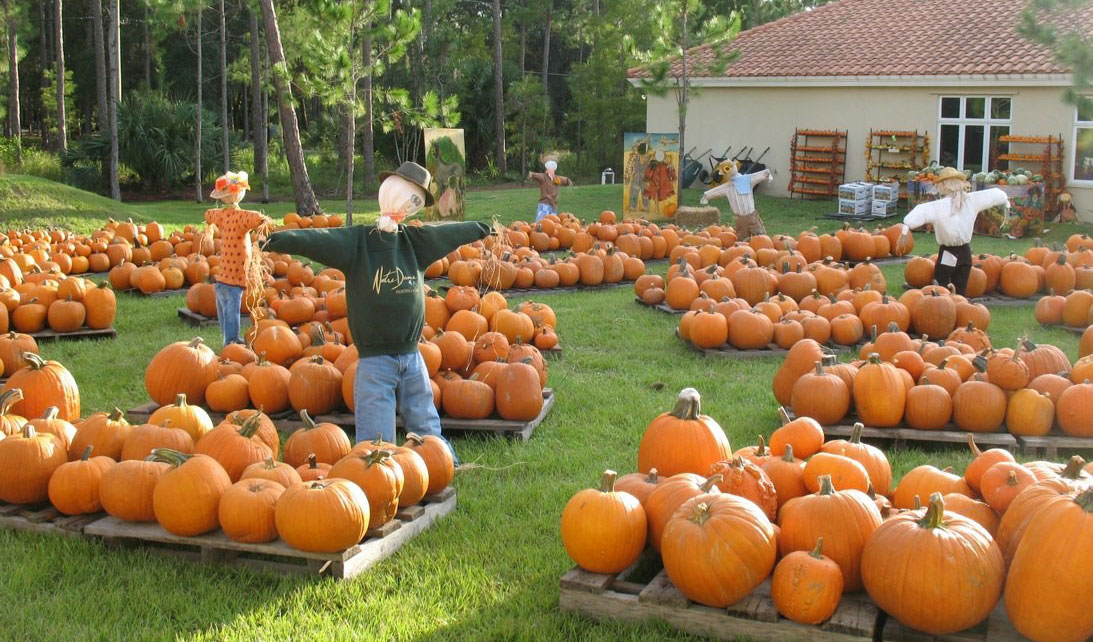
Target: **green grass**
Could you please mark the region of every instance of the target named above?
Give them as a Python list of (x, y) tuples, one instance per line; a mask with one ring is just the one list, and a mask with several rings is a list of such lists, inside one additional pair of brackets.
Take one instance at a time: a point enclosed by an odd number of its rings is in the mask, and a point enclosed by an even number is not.
[[(111, 552), (98, 543), (0, 531), (5, 560), (0, 589), (10, 607), (0, 610), (0, 628), (8, 639), (155, 640), (524, 640), (641, 641), (653, 639), (689, 639), (664, 626), (593, 623), (558, 612), (558, 578), (571, 567), (558, 538), (558, 516), (573, 491), (594, 484), (605, 467), (628, 473), (636, 467), (636, 450), (645, 426), (656, 414), (670, 409), (679, 389), (693, 385), (703, 394), (703, 410), (721, 423), (735, 448), (754, 442), (758, 433), (769, 434), (778, 423), (769, 381), (780, 362), (777, 358), (740, 361), (699, 358), (672, 335), (678, 318), (636, 306), (628, 288), (590, 293), (544, 294), (540, 298), (555, 308), (566, 358), (551, 363), (550, 384), (559, 394), (556, 408), (527, 444), (495, 438), (457, 438), (461, 458), (483, 466), (456, 476), (460, 497), (458, 510), (361, 578), (348, 582), (322, 582), (170, 560), (136, 551)], [(47, 344), (42, 352), (70, 367), (81, 387), (85, 413), (144, 402), (143, 367), (163, 344), (200, 334), (217, 346), (220, 338), (215, 327), (195, 331), (177, 320), (174, 310), (183, 298), (147, 299), (119, 296), (118, 340)], [(1074, 359), (1077, 339), (1062, 331), (1041, 329), (1033, 320), (1031, 307), (995, 308), (991, 333), (997, 345), (1010, 345), (1022, 334), (1058, 344)], [(835, 229), (835, 222), (814, 220), (824, 205), (760, 197), (760, 206), (771, 232), (793, 233), (817, 223), (821, 231)], [(469, 193), (469, 210), (475, 218), (524, 219), (532, 214), (536, 197), (532, 189)], [(596, 187), (562, 190), (562, 207), (585, 217), (618, 204), (620, 187)], [(960, 449), (925, 452), (910, 449), (889, 453), (897, 475), (925, 461), (962, 470), (968, 458)], [(198, 220), (201, 208), (191, 202), (133, 205), (133, 211), (175, 225)], [(1022, 251), (1029, 243), (976, 238), (976, 251)], [(102, 216), (71, 211), (65, 223), (97, 228)], [(895, 290), (902, 281), (902, 266), (883, 268)], [(932, 239), (916, 235), (917, 249), (932, 249)], [(291, 203), (266, 207), (271, 214), (290, 211)], [(1078, 227), (1053, 232), (1058, 240)], [(0, 202), (0, 212), (13, 213)]]

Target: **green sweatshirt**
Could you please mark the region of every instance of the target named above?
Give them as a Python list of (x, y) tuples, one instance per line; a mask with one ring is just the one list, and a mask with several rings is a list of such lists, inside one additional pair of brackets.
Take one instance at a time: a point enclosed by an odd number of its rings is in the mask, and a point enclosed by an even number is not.
[(491, 231), (490, 226), (482, 221), (416, 227), (400, 225), (396, 233), (383, 232), (371, 226), (281, 231), (271, 235), (266, 250), (304, 256), (345, 273), (349, 328), (361, 357), (391, 354), (409, 354), (415, 351), (424, 325), (423, 270), (461, 245), (486, 237)]

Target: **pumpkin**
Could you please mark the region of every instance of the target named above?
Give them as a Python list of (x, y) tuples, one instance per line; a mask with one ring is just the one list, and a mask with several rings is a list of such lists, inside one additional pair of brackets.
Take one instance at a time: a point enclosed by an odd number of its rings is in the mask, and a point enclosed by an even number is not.
[(985, 471), (980, 479), (980, 491), (985, 501), (999, 514), (1004, 514), (1012, 501), (1020, 492), (1037, 481), (1033, 473), (1023, 466), (1015, 462), (1007, 462), (1003, 461), (995, 464)]
[(155, 448), (168, 448), (185, 453), (193, 453), (194, 441), (186, 431), (169, 426), (159, 426), (151, 423), (130, 427), (121, 450), (120, 460), (146, 459)]
[(272, 541), (277, 538), (275, 519), (275, 510), (278, 500), (285, 491), (285, 487), (278, 482), (267, 479), (248, 478), (239, 481), (224, 491), (218, 506), (218, 517), (222, 531), (232, 540), (248, 543), (260, 543)]
[(399, 496), (399, 507), (406, 507), (418, 504), (426, 495), (429, 483), (428, 468), (422, 457), (410, 448), (392, 445), (384, 448), (392, 453), (393, 460), (399, 467), (403, 474), (404, 483)]
[(829, 477), (836, 490), (854, 489), (865, 492), (869, 489), (870, 479), (868, 473), (863, 465), (857, 461), (849, 457), (828, 452), (820, 452), (808, 459), (803, 471), (803, 481), (810, 492), (817, 492), (820, 488), (820, 477)]
[(637, 498), (624, 491), (615, 490), (616, 472), (607, 469), (603, 475), (599, 489), (585, 489), (578, 492), (567, 502), (561, 517), (561, 537), (563, 545), (571, 559), (581, 567), (593, 573), (618, 573), (632, 565), (644, 549), (647, 535), (647, 523), (644, 509)]
[(368, 500), (361, 488), (351, 481), (343, 479), (325, 479), (305, 482), (287, 488), (277, 501), (275, 511), (275, 526), (280, 537), (291, 546), (303, 551), (331, 553), (342, 551), (357, 544), (365, 535), (370, 516)]
[(916, 332), (933, 337), (948, 337), (956, 327), (956, 305), (950, 296), (934, 291), (920, 299), (911, 312), (912, 320)]
[(199, 405), (204, 404), (206, 387), (217, 378), (218, 370), (215, 352), (203, 343), (203, 339), (197, 337), (188, 342), (183, 341), (173, 343), (162, 349), (153, 357), (145, 371), (145, 386), (152, 400), (161, 406), (165, 406), (175, 400), (178, 394), (184, 394), (190, 402)]
[(632, 473), (618, 477), (614, 483), (614, 488), (620, 492), (626, 492), (638, 499), (643, 505), (648, 497), (660, 482), (664, 479), (658, 475), (658, 471), (654, 468), (647, 473)]
[(1077, 573), (1074, 569), (1088, 567), (1088, 557), (1093, 547), (1093, 488), (1077, 493), (1061, 494), (1047, 500), (1031, 521), (1015, 553), (1007, 579), (1005, 597), (1006, 610), (1015, 628), (1030, 639), (1062, 642), (1083, 640), (1093, 635), (1093, 614), (1088, 607), (1090, 577), (1088, 573)]
[(828, 620), (839, 605), (843, 589), (842, 573), (837, 563), (822, 554), (824, 538), (820, 536), (813, 551), (793, 551), (780, 560), (774, 570), (771, 580), (771, 598), (778, 612), (785, 617), (800, 623), (816, 625)]
[(665, 527), (661, 548), (665, 572), (675, 587), (690, 600), (716, 608), (722, 608), (740, 601), (766, 579), (773, 567), (777, 556), (777, 544), (774, 528), (759, 508), (747, 500), (730, 494), (702, 494), (690, 499), (679, 508)]
[[(892, 472), (891, 465), (883, 451), (873, 446), (862, 442), (861, 437), (864, 426), (860, 423), (855, 423), (849, 440), (835, 440), (825, 443), (822, 448), (823, 452), (849, 457), (862, 465), (866, 472), (869, 480), (877, 493), (887, 496), (891, 493)], [(841, 487), (836, 483), (836, 488)]]
[(699, 475), (690, 473), (680, 473), (662, 481), (649, 495), (643, 505), (646, 512), (649, 535), (647, 539), (656, 551), (660, 551), (661, 541), (665, 526), (682, 504), (691, 498), (701, 495), (721, 492), (715, 485), (721, 479), (718, 475), (707, 479)]
[(774, 431), (770, 439), (770, 447), (772, 454), (777, 456), (785, 453), (787, 446), (792, 446), (794, 452), (799, 458), (806, 459), (820, 451), (824, 442), (824, 436), (823, 429), (815, 419), (808, 417), (801, 417), (791, 420), (784, 409), (780, 409), (779, 414), (783, 422), (782, 426)]
[(330, 423), (316, 423), (306, 409), (300, 412), (300, 417), (304, 425), (289, 436), (284, 445), (283, 460), (292, 467), (299, 467), (308, 462), (309, 456), (314, 455), (319, 462), (333, 465), (351, 452), (352, 445), (346, 433), (337, 425)]
[(48, 485), (51, 477), (57, 469), (69, 460), (60, 440), (49, 434), (38, 434), (32, 426), (24, 425), (18, 434), (0, 440), (0, 500), (14, 504), (29, 504), (41, 502), (48, 498)]
[(980, 501), (958, 493), (951, 493), (943, 496), (946, 512), (956, 513), (975, 521), (994, 537), (998, 529), (1000, 518), (987, 502)]
[(28, 352), (23, 355), (26, 366), (10, 374), (2, 390), (6, 391), (18, 388), (22, 390), (23, 398), (15, 402), (12, 408), (13, 412), (25, 417), (37, 417), (42, 415), (50, 406), (58, 407), (58, 416), (67, 421), (78, 421), (81, 413), (79, 389), (73, 376), (63, 365), (56, 361), (47, 361), (34, 353)]
[(260, 357), (258, 361), (248, 375), (248, 391), (252, 404), (257, 408), (262, 408), (265, 412), (276, 413), (286, 410), (290, 407), (290, 392), (291, 374), (289, 370), (283, 366), (269, 362)]
[(827, 543), (826, 553), (839, 567), (842, 572), (844, 593), (862, 589), (860, 565), (862, 551), (874, 530), (881, 524), (882, 518), (876, 503), (865, 493), (855, 490), (836, 491), (829, 476), (820, 476), (818, 493), (789, 500), (782, 507), (779, 514), (780, 538), (780, 550), (784, 555), (794, 551), (811, 551), (819, 537), (823, 537)]
[(822, 425), (834, 425), (845, 417), (850, 407), (850, 392), (845, 383), (838, 375), (825, 372), (821, 361), (816, 361), (815, 372), (804, 374), (797, 379), (791, 394), (790, 405), (796, 417), (811, 417)]
[(283, 487), (287, 487), (303, 481), (299, 472), (289, 464), (275, 461), (272, 456), (263, 461), (252, 464), (245, 469), (241, 476), (241, 480), (254, 479), (274, 481)]
[(686, 388), (678, 394), (676, 407), (670, 412), (659, 415), (647, 427), (638, 448), (638, 471), (644, 473), (655, 467), (662, 475), (669, 477), (685, 472), (698, 474), (706, 472), (712, 464), (729, 457), (731, 450), (726, 434), (715, 420), (701, 413), (701, 402), (699, 394), (694, 388)]
[(111, 457), (116, 460), (122, 459), (122, 450), (131, 433), (132, 428), (124, 417), (124, 412), (116, 408), (110, 413), (96, 413), (75, 424), (76, 432), (68, 448), (68, 459), (77, 459), (88, 446), (94, 446), (94, 452), (101, 456)]
[(818, 342), (812, 339), (805, 339), (793, 345), (787, 353), (782, 365), (774, 376), (772, 383), (772, 388), (776, 399), (780, 405), (786, 406), (790, 405), (793, 387), (798, 379), (802, 376), (813, 371), (816, 363), (820, 362), (824, 356), (823, 348)]
[(973, 460), (968, 465), (965, 470), (964, 479), (970, 489), (976, 493), (980, 493), (980, 481), (985, 472), (998, 463), (1015, 462), (1013, 455), (1007, 450), (1000, 448), (993, 448), (982, 452), (975, 443), (973, 435), (968, 435), (967, 440), (973, 456)]
[(194, 536), (214, 530), (219, 526), (218, 507), (221, 496), (231, 486), (231, 480), (221, 465), (214, 458), (201, 454), (192, 455), (166, 449), (156, 449), (151, 455), (151, 460), (168, 463), (171, 467), (161, 474), (153, 492), (153, 508), (156, 520), (168, 532), (181, 536)]
[(161, 475), (171, 468), (170, 464), (161, 461), (139, 460), (131, 460), (118, 463), (107, 470), (102, 477), (99, 488), (99, 497), (102, 509), (112, 516), (124, 521), (139, 522), (150, 522), (155, 520), (153, 504), (153, 495), (154, 489)]
[(204, 435), (196, 444), (194, 450), (196, 454), (206, 455), (218, 462), (233, 483), (239, 479), (246, 468), (253, 463), (260, 462), (272, 456), (272, 449), (256, 434), (260, 425), (260, 419), (257, 414), (237, 423), (226, 421)]
[(317, 480), (326, 478), (328, 472), (332, 465), (325, 463), (320, 463), (314, 454), (309, 454), (307, 463), (298, 467), (296, 469), (301, 478), (304, 482)]
[(425, 462), (428, 472), (428, 484), (427, 495), (438, 493), (448, 487), (454, 477), (455, 468), (453, 454), (450, 446), (441, 437), (430, 435), (423, 436), (413, 433), (408, 433), (403, 447), (409, 448), (418, 454)]
[(398, 500), (404, 484), (404, 477), (400, 467), (391, 457), (390, 451), (380, 449), (351, 454), (338, 461), (328, 472), (329, 478), (343, 478), (354, 482), (365, 492), (371, 510), (369, 525), (369, 529), (378, 528), (393, 518), (398, 508)]
[(877, 607), (894, 617), (907, 627), (935, 635), (951, 633), (969, 628), (986, 619), (997, 603), (1001, 593), (1005, 575), (1001, 552), (989, 533), (972, 520), (952, 512), (946, 513), (941, 493), (933, 493), (926, 512), (914, 511), (892, 517), (877, 528), (866, 545), (862, 555), (862, 576), (865, 587)]
[(245, 408), (250, 403), (247, 380), (240, 374), (235, 373), (220, 376), (207, 387), (205, 392), (206, 404), (211, 411), (226, 413)]
[(853, 390), (854, 403), (861, 421), (865, 425), (872, 427), (895, 427), (900, 423), (904, 415), (907, 390), (899, 370), (890, 364), (881, 362), (878, 355), (874, 354), (869, 357), (869, 362), (860, 368), (854, 379)]
[(523, 362), (510, 363), (500, 370), (496, 385), (496, 392), (494, 399), (497, 412), (504, 420), (531, 421), (540, 415), (544, 402), (538, 371), (530, 364), (532, 360), (528, 359)]
[(733, 458), (715, 463), (710, 469), (707, 475), (709, 477), (719, 476), (720, 478), (716, 485), (722, 493), (729, 493), (749, 500), (762, 510), (768, 519), (773, 521), (777, 517), (778, 503), (777, 490), (767, 474), (756, 464), (744, 458), (734, 456)]
[(940, 470), (931, 465), (921, 465), (909, 471), (902, 478), (892, 497), (893, 506), (900, 509), (910, 509), (917, 508), (916, 503), (936, 492), (945, 495), (951, 493), (958, 493), (969, 496), (973, 496), (973, 492), (963, 478), (946, 470)]
[(780, 457), (770, 457), (760, 465), (774, 485), (779, 508), (791, 499), (809, 494), (803, 480), (804, 461), (796, 458), (791, 444), (787, 444), (784, 455)]
[(60, 512), (69, 515), (76, 515), (94, 513), (102, 510), (99, 494), (102, 477), (116, 464), (112, 458), (100, 456), (91, 457), (92, 447), (88, 445), (80, 459), (64, 463), (55, 470), (48, 483), (48, 492), (50, 503)]
[(981, 379), (977, 377), (960, 384), (953, 396), (953, 422), (962, 430), (973, 432), (995, 432), (1001, 427), (1005, 418), (1007, 402), (1005, 391), (993, 383)]
[(272, 420), (264, 413), (258, 410), (252, 409), (243, 409), (228, 414), (225, 418), (225, 422), (240, 425), (248, 419), (257, 415), (259, 426), (256, 435), (270, 448), (275, 459), (279, 456), (280, 450), (280, 435)]
[(1030, 380), (1028, 367), (1016, 352), (1009, 354), (996, 351), (987, 360), (986, 373), (991, 383), (999, 387), (1004, 391), (1015, 391), (1024, 388)]
[(1001, 517), (996, 537), (1008, 566), (1012, 563), (1013, 556), (1031, 520), (1052, 498), (1074, 492), (1088, 485), (1090, 475), (1082, 470), (1084, 460), (1076, 456), (1071, 458), (1062, 472), (1041, 480), (1020, 492), (1010, 504), (1005, 514)]
[(175, 398), (173, 404), (162, 406), (156, 409), (148, 419), (148, 423), (164, 426), (169, 423), (173, 428), (182, 429), (189, 433), (195, 444), (207, 432), (213, 428), (213, 424), (207, 412), (199, 406), (188, 404), (185, 393), (179, 393)]
[(0, 361), (3, 365), (2, 372), (11, 375), (29, 364), (24, 355), (29, 352), (37, 354), (39, 350), (36, 340), (31, 335), (9, 332), (0, 337)]
[(1080, 437), (1093, 437), (1093, 386), (1087, 378), (1081, 383), (1077, 383), (1063, 391), (1056, 402), (1056, 419), (1062, 431), (1069, 435)]
[[(1050, 395), (1030, 388), (1015, 391), (1008, 399), (1005, 421), (1006, 427), (1011, 434), (1022, 436), (1043, 436), (1049, 432), (1054, 424), (1055, 414), (1055, 405)], [(1043, 377), (1056, 375), (1040, 375)]]

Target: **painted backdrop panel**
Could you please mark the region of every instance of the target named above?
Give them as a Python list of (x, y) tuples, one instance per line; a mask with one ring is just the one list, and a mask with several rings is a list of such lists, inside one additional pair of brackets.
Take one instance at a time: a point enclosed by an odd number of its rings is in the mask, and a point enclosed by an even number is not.
[(465, 178), (466, 156), (463, 129), (426, 128), (424, 132), (426, 155), (426, 167), (433, 177), (430, 188), (435, 200), (435, 206), (425, 209), (424, 220), (435, 221), (464, 220), (465, 210)]
[(625, 133), (624, 138), (623, 215), (656, 218), (673, 217), (676, 211), (678, 195), (676, 190), (680, 159), (678, 133)]

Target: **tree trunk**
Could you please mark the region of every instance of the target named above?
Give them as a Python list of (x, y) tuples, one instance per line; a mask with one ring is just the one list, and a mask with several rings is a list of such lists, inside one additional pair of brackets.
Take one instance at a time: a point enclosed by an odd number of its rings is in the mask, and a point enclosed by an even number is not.
[(63, 0), (56, 0), (55, 27), (56, 51), (56, 81), (55, 86), (58, 117), (58, 137), (57, 144), (59, 153), (64, 154), (67, 150), (67, 130), (65, 102), (65, 65), (64, 60), (62, 15), (63, 11)]
[(221, 117), (223, 170), (226, 174), (230, 169), (230, 144), (229, 140), (230, 126), (228, 118), (228, 97), (226, 39), (226, 21), (224, 5), (224, 0), (219, 0), (219, 21), (220, 70)]
[(249, 16), (250, 20), (250, 32), (251, 84), (252, 88), (251, 97), (251, 111), (252, 130), (254, 149), (254, 171), (263, 176), (263, 186), (264, 202), (268, 202), (268, 168), (267, 153), (268, 121), (265, 114), (263, 103), (264, 89), (262, 79), (262, 71), (261, 54), (259, 48), (259, 40), (260, 36), (257, 13), (251, 11)]
[(144, 83), (146, 89), (151, 89), (151, 70), (152, 48), (149, 25), (150, 17), (149, 1), (145, 0), (144, 7), (144, 21), (142, 26), (143, 44), (144, 68)]
[(122, 93), (121, 70), (122, 72), (122, 60), (120, 48), (121, 33), (120, 22), (120, 17), (121, 13), (120, 0), (107, 0), (112, 3), (115, 17), (113, 38), (115, 44), (113, 54), (115, 59), (113, 63), (116, 73), (114, 74), (115, 90), (115, 101), (120, 101)]
[[(50, 32), (48, 28), (48, 23), (46, 9), (47, 2), (43, 1), (38, 3), (39, 15), (39, 41), (41, 45), (38, 51), (38, 70), (42, 72), (51, 64), (52, 57), (50, 53)], [(28, 114), (32, 128), (35, 124), (41, 136), (43, 146), (49, 147), (49, 137), (42, 114), (44, 110), (40, 93), (31, 92), (28, 98), (32, 108)]]
[(93, 39), (96, 73), (96, 93), (98, 110), (97, 121), (100, 132), (106, 130), (107, 108), (106, 70), (101, 0), (90, 0), (89, 7), (91, 13), (93, 29)]
[(761, 24), (760, 16), (761, 0), (752, 0), (752, 13), (750, 23), (750, 28), (753, 28)]
[(272, 0), (260, 0), (264, 22), (266, 42), (270, 58), (271, 70), (276, 90), (283, 129), (284, 145), (292, 179), (296, 204), (296, 212), (303, 217), (322, 212), (311, 185), (303, 153), (295, 110), (292, 104), (291, 89), (288, 82), (287, 71), (275, 9)]
[[(376, 184), (376, 176), (374, 160), (373, 91), (372, 46), (371, 24), (367, 24), (362, 42), (363, 57), (363, 99), (365, 110), (364, 125), (362, 133), (362, 154), (364, 166), (364, 185), (366, 193)], [(347, 225), (352, 224), (347, 219)]]
[(495, 127), (497, 166), (503, 176), (507, 172), (507, 168), (504, 119), (505, 121), (503, 74), (502, 34), (501, 11), (501, 0), (493, 0), (493, 35), (494, 43)]
[(541, 79), (543, 87), (544, 98), (549, 99), (548, 82), (548, 75), (552, 21), (553, 11), (553, 0), (548, 0), (546, 21), (544, 27), (544, 42)]
[(518, 28), (519, 40), (519, 65), (521, 76), (525, 70), (526, 54), (526, 24), (522, 21), (521, 21)]
[[(681, 155), (685, 147), (685, 131), (689, 97), (688, 92), (689, 85), (688, 52), (688, 0), (681, 1), (682, 9), (682, 65), (680, 81), (680, 97), (678, 106), (679, 132), (679, 152)], [(683, 179), (682, 171), (677, 171), (677, 184), (676, 188), (677, 200), (682, 200)]]
[(196, 37), (196, 101), (197, 105), (196, 114), (195, 149), (195, 198), (198, 203), (203, 202), (202, 169), (202, 144), (203, 134), (202, 130), (203, 122), (203, 60), (202, 43), (203, 39), (202, 26), (202, 14), (203, 8), (197, 8), (195, 21)]
[(106, 44), (109, 63), (106, 80), (108, 89), (107, 104), (107, 118), (110, 144), (109, 149), (107, 175), (111, 198), (120, 202), (121, 198), (118, 171), (119, 156), (117, 122), (117, 104), (120, 95), (118, 91), (119, 84), (113, 78), (121, 73), (117, 63), (118, 57), (114, 54), (121, 44), (117, 38), (120, 16), (117, 3), (111, 1), (107, 13), (107, 29)]
[(355, 158), (355, 117), (356, 91), (355, 82), (351, 82), (350, 87), (348, 104), (346, 106), (346, 157), (346, 222), (352, 219)]
[(12, 0), (6, 2), (8, 13), (7, 36), (9, 65), (8, 67), (10, 83), (9, 88), (9, 101), (8, 110), (11, 135), (15, 140), (16, 162), (21, 165), (21, 124), (18, 58), (18, 43), (17, 26), (13, 13)]

